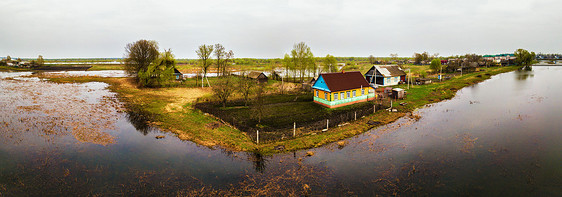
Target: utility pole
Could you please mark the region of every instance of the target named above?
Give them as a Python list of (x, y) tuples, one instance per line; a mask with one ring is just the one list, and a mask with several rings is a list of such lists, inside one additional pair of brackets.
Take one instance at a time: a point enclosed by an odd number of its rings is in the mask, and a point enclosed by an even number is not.
[(440, 65), (440, 69), (439, 78), (441, 82), (443, 77), (442, 74), (442, 67), (444, 66)]
[(408, 68), (408, 82), (407, 80), (408, 85), (408, 89), (410, 89), (410, 81), (411, 81), (410, 77), (411, 73), (411, 69), (409, 68)]
[(294, 122), (293, 136), (294, 138), (296, 135), (296, 122)]

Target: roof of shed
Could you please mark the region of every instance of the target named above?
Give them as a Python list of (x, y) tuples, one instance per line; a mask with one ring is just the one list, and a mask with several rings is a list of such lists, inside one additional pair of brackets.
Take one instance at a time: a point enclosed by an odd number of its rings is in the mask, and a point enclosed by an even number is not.
[(365, 74), (368, 75), (373, 75), (375, 71), (375, 69), (379, 71), (384, 77), (392, 77), (406, 75), (406, 74), (399, 66), (395, 65), (387, 65), (385, 66), (375, 65)]
[(363, 87), (369, 87), (369, 84), (363, 76), (359, 71), (355, 71), (351, 72), (345, 72), (331, 73), (327, 73), (321, 74), (321, 75), (331, 92), (340, 91), (352, 89)]
[(247, 75), (249, 78), (258, 79), (258, 78), (262, 73), (266, 79), (267, 77), (267, 76), (261, 72), (253, 71), (251, 72)]

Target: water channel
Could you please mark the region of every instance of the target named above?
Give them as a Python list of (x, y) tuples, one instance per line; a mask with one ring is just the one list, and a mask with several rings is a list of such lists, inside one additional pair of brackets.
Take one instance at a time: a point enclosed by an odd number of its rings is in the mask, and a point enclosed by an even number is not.
[[(453, 99), (430, 105), (417, 111), (422, 119), (403, 118), (394, 123), (377, 128), (346, 140), (343, 146), (336, 143), (312, 149), (270, 156), (203, 147), (138, 123), (135, 115), (125, 113), (115, 96), (104, 83), (58, 84), (24, 76), (32, 73), (0, 73), (0, 196), (53, 195), (290, 195), (357, 195), (361, 196), (388, 195), (429, 195), (558, 196), (562, 195), (562, 107), (558, 100), (562, 93), (562, 67), (550, 66), (535, 66), (530, 69), (501, 74), (479, 84), (461, 89)], [(164, 139), (155, 139), (156, 135), (166, 135)], [(310, 151), (314, 152), (314, 156), (305, 156)]]

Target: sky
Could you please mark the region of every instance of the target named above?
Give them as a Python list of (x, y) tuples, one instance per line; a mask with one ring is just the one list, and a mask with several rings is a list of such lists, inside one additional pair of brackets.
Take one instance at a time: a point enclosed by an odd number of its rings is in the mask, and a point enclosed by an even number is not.
[(543, 53), (562, 53), (562, 1), (557, 0), (385, 0), (220, 0), (181, 1), (168, 0), (0, 0), (0, 56), (23, 57), (65, 58), (124, 57), (126, 44), (142, 39), (158, 41), (160, 50), (171, 49), (177, 58), (197, 58), (196, 51), (199, 45), (220, 43), (228, 50), (232, 50), (237, 58), (281, 58), (292, 49), (295, 43), (304, 42), (309, 46), (316, 57), (323, 57), (329, 54), (340, 57), (365, 57), (372, 55), (379, 57), (388, 57), (392, 53), (402, 57), (410, 57), (417, 52), (437, 53), (441, 56), (460, 55), (469, 53), (484, 54), (510, 53), (520, 48)]

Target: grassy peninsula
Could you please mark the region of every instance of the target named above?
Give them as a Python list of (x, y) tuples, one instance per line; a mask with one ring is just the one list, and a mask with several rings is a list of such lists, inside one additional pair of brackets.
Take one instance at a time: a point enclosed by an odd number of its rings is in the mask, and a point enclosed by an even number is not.
[[(452, 98), (459, 89), (485, 80), (496, 74), (518, 70), (520, 66), (512, 66), (508, 67), (500, 67), (480, 68), (480, 71), (452, 77), (451, 79), (426, 85), (413, 85), (407, 91), (407, 98), (393, 103), (393, 107), (399, 112), (391, 112), (384, 110), (380, 110), (375, 113), (351, 122), (344, 126), (332, 128), (325, 132), (315, 131), (307, 132), (294, 138), (289, 138), (272, 142), (257, 144), (255, 139), (245, 133), (230, 126), (219, 119), (195, 109), (193, 105), (197, 98), (204, 98), (212, 94), (210, 88), (181, 87), (158, 88), (138, 88), (132, 78), (67, 77), (48, 77), (51, 81), (65, 83), (100, 81), (110, 84), (110, 89), (117, 93), (128, 109), (137, 113), (148, 114), (150, 124), (164, 130), (176, 134), (178, 138), (192, 141), (198, 144), (210, 147), (220, 147), (236, 151), (253, 151), (266, 154), (303, 149), (321, 146), (328, 143), (339, 141), (364, 132), (376, 126), (366, 123), (370, 121), (378, 122), (378, 126), (390, 123), (427, 104), (433, 103)], [(280, 146), (284, 146), (282, 151), (275, 148)], [(404, 107), (398, 103), (407, 103)], [(406, 88), (405, 84), (398, 87)]]

